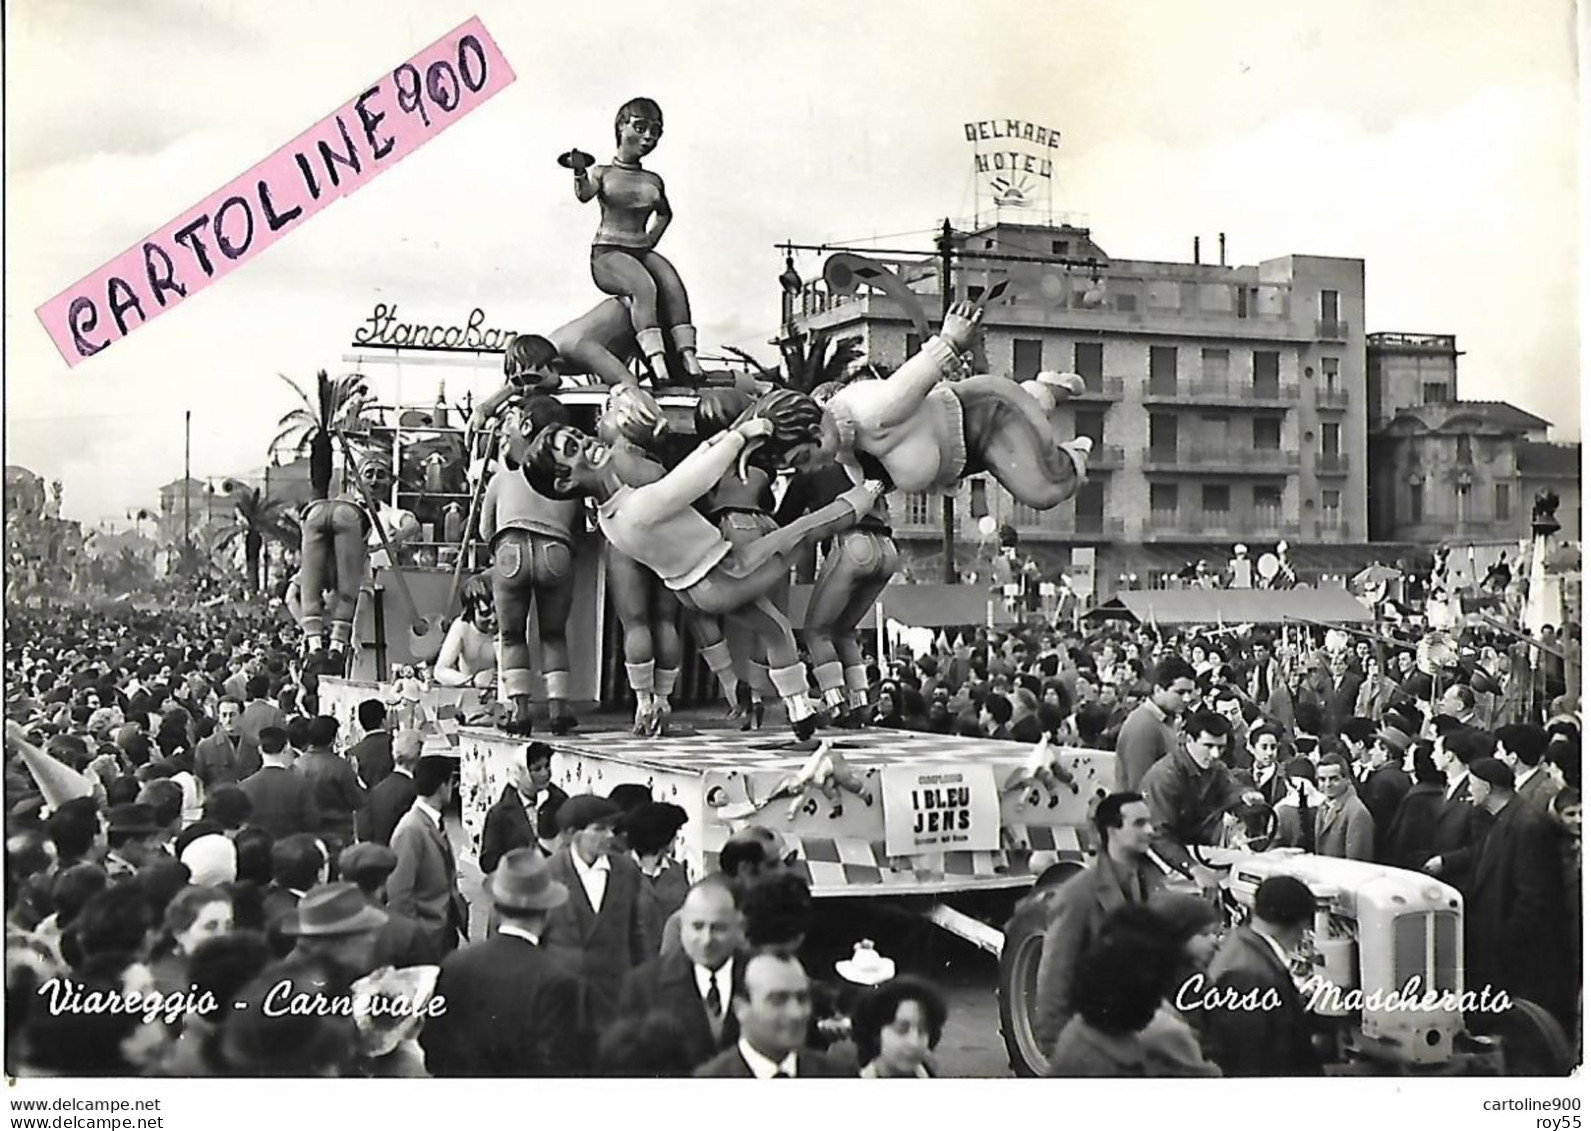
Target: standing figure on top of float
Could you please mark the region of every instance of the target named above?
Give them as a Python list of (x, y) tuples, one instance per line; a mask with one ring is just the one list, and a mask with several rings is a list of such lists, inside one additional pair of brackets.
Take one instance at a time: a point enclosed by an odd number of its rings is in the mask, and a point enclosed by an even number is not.
[[(612, 546), (656, 573), (688, 610), (711, 616), (734, 615), (754, 631), (767, 647), (771, 681), (781, 696), (798, 737), (808, 738), (817, 725), (816, 711), (807, 697), (807, 671), (800, 661), (791, 624), (767, 596), (786, 580), (792, 558), (805, 546), (848, 527), (872, 508), (884, 487), (874, 481), (855, 486), (834, 503), (743, 546), (733, 546), (694, 506), (757, 444), (781, 429), (768, 419), (748, 418), (702, 444), (659, 480), (635, 488), (624, 479), (611, 446), (572, 428), (551, 428), (540, 433), (530, 445), (523, 472), (537, 491), (550, 497), (588, 496), (596, 500), (599, 525)], [(816, 405), (805, 397), (814, 414), (796, 425), (803, 430), (817, 428)]]
[(641, 160), (655, 148), (663, 134), (662, 110), (651, 99), (635, 98), (621, 106), (614, 123), (618, 150), (610, 165), (595, 165), (592, 157), (575, 148), (559, 158), (559, 163), (573, 172), (576, 197), (583, 203), (596, 199), (601, 207), (601, 219), (591, 250), (592, 279), (604, 293), (627, 300), (636, 340), (657, 383), (666, 383), (668, 379), (662, 326), (666, 324), (682, 368), (692, 379), (703, 376), (696, 354), (696, 337), (686, 289), (673, 265), (654, 249), (674, 217), (660, 176), (641, 167)]
[[(1082, 379), (1074, 374), (1040, 373), (1037, 379), (1019, 383), (1000, 375), (957, 376), (964, 368), (960, 355), (970, 347), (982, 319), (981, 306), (958, 302), (947, 315), (941, 332), (885, 379), (853, 382), (839, 389), (823, 408), (821, 421), (795, 444), (780, 444), (784, 464), (798, 470), (838, 461), (859, 481), (862, 477), (887, 478), (890, 487), (911, 493), (950, 493), (965, 477), (988, 472), (1022, 504), (1043, 510), (1072, 498), (1084, 481), (1091, 442), (1086, 436), (1063, 441), (1057, 419), (1062, 402), (1083, 390)], [(811, 398), (793, 391), (780, 389), (765, 396), (753, 412), (775, 421), (779, 436), (789, 432), (780, 421), (794, 406)], [(805, 420), (811, 411), (800, 407), (796, 415)]]
[[(870, 687), (856, 629), (889, 582), (898, 565), (898, 551), (893, 538), (888, 502), (882, 497), (855, 527), (836, 534), (824, 556), (823, 565), (810, 592), (803, 632), (818, 691), (832, 718), (864, 726)], [(834, 501), (852, 485), (847, 471), (837, 463), (800, 472), (790, 480), (775, 517), (776, 525), (787, 525), (800, 516)], [(828, 403), (836, 388), (823, 385), (812, 394), (820, 404)]]
[(542, 677), (554, 734), (567, 734), (577, 723), (569, 709), (569, 651), (566, 630), (574, 599), (574, 531), (582, 519), (578, 502), (549, 499), (535, 492), (518, 472), (527, 442), (542, 428), (570, 423), (567, 407), (548, 395), (528, 396), (503, 426), (508, 438), (501, 455), (500, 466), (487, 485), (482, 502), (479, 533), (491, 550), (491, 589), (496, 615), (500, 687), (513, 708), (504, 729), (517, 734), (530, 734), (532, 674), (530, 669), (529, 620), (533, 606), (537, 615)]
[[(311, 488), (314, 496), (301, 511), (301, 565), (298, 578), (299, 621), (305, 635), (304, 650), (307, 655), (328, 647), (334, 669), (343, 664), (352, 645), (353, 628), (361, 590), (372, 565), (390, 565), (383, 550), (371, 550), (381, 545), (364, 498), (374, 499), (394, 547), (417, 536), (421, 527), (413, 514), (378, 501), (391, 489), (392, 473), (383, 456), (368, 456), (356, 470), (344, 466), (344, 478), (357, 474), (364, 485), (363, 493), (352, 485), (336, 497), (330, 497), (331, 463), (326, 457), (323, 467), (312, 451)], [(329, 640), (325, 639), (326, 619), (330, 620)]]

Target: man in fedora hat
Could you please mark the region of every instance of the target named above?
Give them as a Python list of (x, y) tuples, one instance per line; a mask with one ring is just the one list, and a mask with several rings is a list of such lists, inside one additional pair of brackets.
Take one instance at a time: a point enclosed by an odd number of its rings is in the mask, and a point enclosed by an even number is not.
[(350, 982), (375, 969), (375, 951), (378, 935), (388, 918), (386, 912), (369, 904), (355, 883), (340, 882), (320, 885), (306, 893), (293, 913), (281, 926), (282, 933), (296, 942), (285, 962), (289, 964), (323, 962), (331, 965)]
[(574, 1075), (582, 1065), (588, 1040), (581, 1023), (581, 984), (572, 964), (543, 944), (550, 915), (569, 901), (569, 889), (552, 877), (551, 869), (537, 849), (527, 847), (508, 851), (482, 886), (500, 921), (497, 932), (484, 941), (466, 946), (444, 959), (435, 994), (447, 1003), (446, 1011), (427, 1020), (420, 1039), (429, 1073), (436, 1077), (549, 1077)]
[(558, 826), (570, 839), (548, 861), (553, 877), (570, 891), (569, 901), (554, 912), (547, 926), (546, 945), (567, 955), (577, 966), (587, 985), (593, 1028), (599, 1031), (615, 1018), (624, 977), (655, 954), (649, 951), (649, 940), (656, 937), (648, 922), (651, 905), (641, 894), (642, 875), (635, 861), (614, 851), (614, 825), (622, 810), (609, 800), (588, 794), (572, 797), (559, 809)]
[(398, 913), (416, 919), (433, 939), (438, 955), (451, 952), (468, 928), (468, 910), (457, 888), (456, 860), (444, 826), (443, 812), (451, 800), (459, 762), (454, 758), (442, 756), (421, 757), (415, 771), (416, 802), (400, 820), (392, 836), (391, 847), (398, 860), (387, 881), (388, 905)]

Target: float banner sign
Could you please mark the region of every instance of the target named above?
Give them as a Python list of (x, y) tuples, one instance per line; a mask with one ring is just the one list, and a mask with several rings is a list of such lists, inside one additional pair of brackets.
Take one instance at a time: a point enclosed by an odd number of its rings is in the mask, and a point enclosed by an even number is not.
[(39, 307), (36, 313), (68, 365), (73, 367), (228, 274), (336, 200), (357, 190), (512, 83), (516, 76), (479, 19), (475, 17), (375, 81), (337, 111), (139, 243)]
[(951, 851), (992, 851), (1000, 848), (1000, 810), (994, 767), (986, 764), (887, 764), (882, 771), (886, 853), (892, 857)]

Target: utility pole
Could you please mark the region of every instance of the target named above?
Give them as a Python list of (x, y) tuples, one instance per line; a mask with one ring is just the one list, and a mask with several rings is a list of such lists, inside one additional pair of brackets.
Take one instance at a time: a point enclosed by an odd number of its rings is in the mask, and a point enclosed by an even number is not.
[(189, 562), (191, 527), (191, 410), (185, 410), (184, 476), (183, 489), (183, 541), (179, 560), (181, 571), (186, 572)]
[[(946, 217), (936, 241), (939, 254), (939, 283), (941, 294), (941, 325), (948, 315), (953, 304), (952, 245), (952, 232), (950, 221)], [(943, 579), (946, 584), (954, 585), (958, 579), (954, 553), (956, 529), (956, 516), (955, 511), (957, 494), (953, 493), (942, 497), (942, 549), (944, 564)]]

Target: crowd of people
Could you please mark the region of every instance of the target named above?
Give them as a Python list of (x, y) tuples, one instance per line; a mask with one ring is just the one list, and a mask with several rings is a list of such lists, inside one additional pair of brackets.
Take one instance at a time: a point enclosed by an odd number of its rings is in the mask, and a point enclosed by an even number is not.
[[(7, 610), (6, 641), (7, 1046), (11, 1073), (69, 1075), (513, 1075), (932, 1076), (948, 1007), (934, 985), (900, 972), (868, 942), (839, 964), (812, 958), (813, 900), (777, 834), (753, 825), (725, 844), (715, 873), (689, 878), (673, 854), (686, 814), (635, 786), (570, 796), (551, 780), (551, 749), (535, 741), (486, 819), (479, 850), (482, 898), (465, 901), (453, 835), (458, 759), (428, 754), (397, 703), (365, 702), (355, 743), (317, 706), (314, 662), (300, 659), (295, 629), (261, 612), (191, 608), (151, 615), (128, 610)], [(1086, 629), (973, 630), (925, 655), (872, 664), (870, 725), (1115, 751), (1118, 781), (1092, 813), (1096, 852), (1088, 868), (1052, 894), (1035, 1025), (1057, 1075), (1297, 1074), (1321, 1068), (1301, 1017), (1183, 1009), (1175, 991), (1195, 971), (1224, 986), (1288, 985), (1285, 961), (1313, 917), (1313, 898), (1297, 880), (1267, 880), (1246, 926), (1226, 932), (1197, 845), (1271, 842), (1430, 873), (1466, 898), (1466, 979), (1533, 1000), (1572, 1027), (1579, 1003), (1579, 822), (1578, 626), (1539, 643), (1465, 634), (1440, 668), (1410, 640), (1231, 631), (1176, 635), (1117, 625)], [(1172, 893), (1157, 859), (1194, 882)], [(1544, 663), (1519, 665), (1517, 651), (1541, 643)]]

